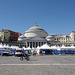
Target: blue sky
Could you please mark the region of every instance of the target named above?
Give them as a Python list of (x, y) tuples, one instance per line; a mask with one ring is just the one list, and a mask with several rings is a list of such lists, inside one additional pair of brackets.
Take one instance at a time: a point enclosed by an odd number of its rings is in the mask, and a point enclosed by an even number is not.
[(0, 31), (3, 27), (3, 29), (8, 29), (13, 31), (22, 33), (22, 34), (31, 27), (35, 25), (35, 23), (48, 32), (48, 34), (68, 34), (72, 31), (75, 31), (75, 0), (0, 0)]

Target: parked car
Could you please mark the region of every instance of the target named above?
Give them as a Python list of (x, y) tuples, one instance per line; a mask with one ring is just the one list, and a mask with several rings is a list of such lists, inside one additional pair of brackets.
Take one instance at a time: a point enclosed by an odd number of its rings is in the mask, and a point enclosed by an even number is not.
[(2, 55), (3, 56), (11, 56), (11, 54), (12, 56), (11, 51), (7, 50), (5, 50)]
[(15, 56), (22, 56), (23, 54), (23, 50), (16, 50), (15, 52)]

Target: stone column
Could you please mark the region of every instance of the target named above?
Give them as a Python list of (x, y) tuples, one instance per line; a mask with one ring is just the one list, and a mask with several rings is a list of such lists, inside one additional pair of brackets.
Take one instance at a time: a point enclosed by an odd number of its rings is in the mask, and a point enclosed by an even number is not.
[(26, 43), (26, 49), (27, 47), (27, 41)]
[(36, 41), (35, 43), (35, 49), (36, 47)]
[(39, 43), (38, 41), (38, 45), (39, 47)]
[(42, 42), (40, 42), (40, 46), (42, 46)]
[(32, 48), (33, 46), (33, 41), (32, 43)]

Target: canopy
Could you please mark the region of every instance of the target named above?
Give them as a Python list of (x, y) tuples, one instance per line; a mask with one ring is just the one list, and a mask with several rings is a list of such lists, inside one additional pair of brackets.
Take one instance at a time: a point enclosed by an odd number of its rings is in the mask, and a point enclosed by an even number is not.
[(38, 48), (41, 49), (51, 49), (51, 47), (47, 44), (45, 44), (40, 47)]
[(0, 44), (0, 48), (3, 48), (3, 46), (4, 45)]
[(56, 44), (55, 46), (51, 46), (51, 49), (56, 49), (57, 50)]
[(72, 49), (75, 50), (75, 46), (72, 45), (67, 47), (68, 49)]
[(30, 46), (25, 49), (27, 50), (31, 50)]

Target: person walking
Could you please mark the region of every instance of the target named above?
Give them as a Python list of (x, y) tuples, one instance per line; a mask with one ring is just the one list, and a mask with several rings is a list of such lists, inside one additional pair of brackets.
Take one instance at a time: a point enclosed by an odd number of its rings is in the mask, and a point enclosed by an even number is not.
[(28, 51), (26, 49), (25, 54), (25, 56), (28, 56)]

